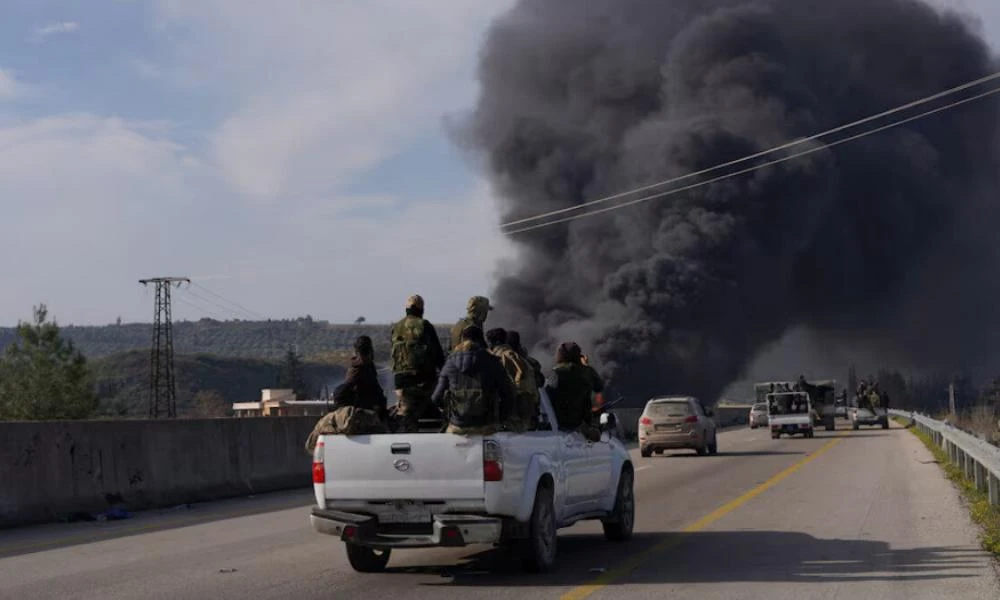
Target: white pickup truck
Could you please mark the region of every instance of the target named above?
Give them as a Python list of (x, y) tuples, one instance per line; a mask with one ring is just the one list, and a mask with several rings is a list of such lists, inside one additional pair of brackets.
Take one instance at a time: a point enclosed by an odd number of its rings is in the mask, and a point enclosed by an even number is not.
[(776, 440), (783, 434), (793, 435), (800, 434), (811, 439), (815, 435), (814, 426), (816, 416), (813, 410), (809, 395), (805, 392), (782, 392), (766, 394), (766, 398), (768, 409), (768, 421), (771, 431), (771, 437)]
[(631, 540), (634, 521), (633, 466), (625, 445), (615, 436), (616, 420), (612, 413), (601, 414), (601, 440), (589, 443), (580, 433), (560, 431), (549, 401), (543, 389), (539, 430), (522, 433), (500, 432), (488, 436), (429, 433), (320, 436), (315, 449), (312, 470), (316, 502), (309, 519), (317, 532), (339, 537), (345, 544), (350, 565), (359, 572), (377, 572), (385, 568), (393, 548), (458, 547), (476, 544), (506, 545), (517, 551), (528, 571), (548, 571), (555, 562), (557, 530), (583, 520), (601, 519), (607, 540)]

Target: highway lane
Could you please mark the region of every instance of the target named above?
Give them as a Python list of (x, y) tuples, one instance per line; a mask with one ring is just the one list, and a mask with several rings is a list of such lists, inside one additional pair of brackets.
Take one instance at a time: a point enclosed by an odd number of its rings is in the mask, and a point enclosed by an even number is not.
[(411, 598), (456, 596), (491, 598), (547, 597), (726, 598), (996, 598), (1000, 591), (994, 562), (979, 550), (975, 532), (955, 492), (927, 451), (910, 433), (895, 427), (891, 430), (819, 432), (816, 438), (771, 440), (767, 431), (743, 429), (720, 434), (720, 455), (702, 458), (687, 452), (642, 459), (636, 450), (637, 537), (627, 545), (605, 542), (598, 523), (583, 523), (560, 533), (558, 571), (545, 575), (524, 575), (516, 562), (494, 549), (444, 549), (394, 553), (387, 574), (365, 575), (351, 571), (339, 541), (313, 533), (308, 524), (309, 492), (292, 492), (210, 504), (187, 511), (165, 511), (122, 522), (46, 526), (0, 533), (0, 598), (349, 598)]

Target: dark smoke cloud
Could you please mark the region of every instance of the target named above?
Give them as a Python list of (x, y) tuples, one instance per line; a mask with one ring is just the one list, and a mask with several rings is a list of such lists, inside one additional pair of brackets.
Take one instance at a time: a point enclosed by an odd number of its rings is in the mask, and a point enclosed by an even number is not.
[[(997, 102), (989, 99), (779, 165), (662, 200), (513, 236), (521, 245), (519, 262), (500, 277), (492, 298), (498, 308), (491, 321), (519, 327), (547, 356), (560, 340), (577, 340), (620, 391), (639, 403), (653, 393), (695, 393), (710, 401), (742, 372), (757, 352), (792, 327), (808, 327), (835, 342), (916, 366), (959, 366), (986, 355), (996, 347), (988, 327), (995, 322), (997, 245), (990, 240), (998, 222)], [(718, 164), (884, 110), (985, 75), (995, 68), (987, 47), (955, 15), (943, 15), (917, 0), (523, 0), (492, 25), (480, 59), (481, 96), (461, 134), (463, 143), (481, 156), (504, 203), (504, 221), (521, 218)]]

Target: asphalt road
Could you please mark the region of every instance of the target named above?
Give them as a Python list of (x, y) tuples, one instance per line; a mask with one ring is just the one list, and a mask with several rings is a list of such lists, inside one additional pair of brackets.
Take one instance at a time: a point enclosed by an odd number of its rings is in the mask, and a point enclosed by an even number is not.
[(744, 429), (723, 433), (718, 456), (700, 457), (688, 452), (643, 459), (636, 453), (637, 534), (629, 544), (605, 542), (598, 523), (583, 523), (560, 533), (558, 570), (546, 575), (524, 575), (516, 563), (492, 548), (425, 550), (394, 553), (386, 574), (364, 575), (351, 571), (339, 541), (314, 533), (307, 522), (312, 491), (290, 492), (141, 515), (127, 521), (34, 527), (0, 533), (0, 598), (127, 599), (366, 598), (478, 597), (489, 598), (727, 598), (917, 599), (1000, 598), (996, 563), (978, 548), (977, 535), (956, 492), (918, 439), (895, 425), (889, 430), (818, 432), (816, 438), (771, 440), (767, 431)]

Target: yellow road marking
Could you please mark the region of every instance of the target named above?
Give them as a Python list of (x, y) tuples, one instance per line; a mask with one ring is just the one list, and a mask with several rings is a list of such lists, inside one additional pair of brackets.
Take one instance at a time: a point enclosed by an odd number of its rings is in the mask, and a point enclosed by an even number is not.
[(825, 444), (814, 452), (737, 498), (727, 503), (683, 529), (680, 535), (671, 536), (643, 552), (636, 554), (614, 568), (606, 571), (589, 583), (580, 586), (561, 596), (559, 600), (581, 600), (613, 582), (629, 574), (652, 556), (678, 545), (682, 540), (685, 534), (700, 531), (733, 511), (750, 500), (776, 485), (843, 440), (845, 436), (839, 436)]

